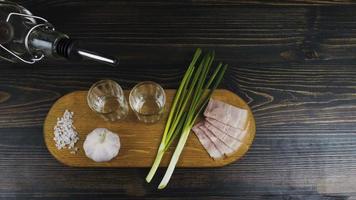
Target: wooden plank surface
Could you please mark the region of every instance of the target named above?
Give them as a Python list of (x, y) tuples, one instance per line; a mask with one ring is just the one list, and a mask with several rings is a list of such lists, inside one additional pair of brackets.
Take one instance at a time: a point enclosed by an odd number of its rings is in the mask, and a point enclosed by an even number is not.
[[(66, 165), (76, 167), (125, 167), (129, 168), (138, 167), (151, 167), (161, 140), (168, 114), (175, 94), (175, 90), (165, 90), (166, 94), (166, 100), (165, 111), (162, 120), (154, 124), (148, 124), (140, 123), (136, 118), (135, 114), (131, 111), (125, 119), (117, 122), (106, 122), (89, 108), (86, 99), (87, 95), (87, 91), (77, 91), (66, 95), (57, 100), (50, 110), (45, 120), (44, 126), (44, 139), (49, 152), (60, 162)], [(188, 139), (179, 161), (176, 167), (189, 167), (193, 168), (202, 167), (221, 167), (236, 161), (246, 153), (251, 145), (255, 136), (255, 122), (252, 112), (246, 103), (239, 97), (235, 94), (227, 90), (216, 90), (211, 98), (222, 101), (234, 106), (248, 110), (248, 120), (247, 135), (240, 140), (243, 144), (238, 148), (234, 154), (219, 160), (213, 160), (201, 144), (196, 136), (192, 132)], [(86, 157), (82, 147), (87, 134), (96, 128), (107, 128), (112, 131), (119, 134), (121, 143), (119, 155), (109, 162), (95, 162)], [(80, 150), (75, 154), (71, 154), (69, 150), (64, 149), (58, 150), (55, 145), (53, 129), (57, 122), (57, 119), (62, 116), (66, 109), (74, 113), (73, 120), (79, 137), (79, 141), (76, 145)], [(167, 166), (174, 151), (176, 145), (174, 144), (168, 150), (161, 163), (161, 166)], [(126, 99), (128, 99), (129, 90), (124, 90)]]
[[(356, 7), (352, 5), (341, 6), (344, 1), (333, 1), (327, 6), (298, 6), (294, 4), (281, 6), (269, 6), (262, 3), (242, 5), (235, 1), (105, 1), (53, 0), (19, 1), (38, 15), (45, 17), (60, 30), (87, 42), (91, 42), (94, 48), (106, 50), (121, 57), (121, 66), (116, 69), (93, 63), (71, 63), (59, 61), (47, 61), (34, 66), (0, 62), (0, 198), (5, 199), (167, 199), (171, 200), (190, 199), (265, 199), (272, 200), (291, 199), (324, 200), (355, 199), (356, 155), (356, 109), (355, 105), (356, 71)], [(168, 188), (163, 191), (157, 191), (156, 187), (160, 180), (155, 180), (152, 185), (145, 184), (144, 178), (149, 169), (96, 169), (70, 168), (58, 163), (47, 150), (43, 138), (43, 122), (52, 104), (63, 95), (76, 90), (87, 90), (92, 83), (103, 78), (115, 79), (127, 90), (139, 81), (153, 80), (168, 88), (176, 88), (196, 47), (216, 49), (217, 60), (225, 61), (230, 67), (222, 86), (241, 96), (251, 107), (256, 120), (256, 138), (249, 152), (238, 162), (220, 169), (176, 169)], [(321, 5), (322, 1), (309, 1)], [(163, 168), (158, 174), (165, 173)]]

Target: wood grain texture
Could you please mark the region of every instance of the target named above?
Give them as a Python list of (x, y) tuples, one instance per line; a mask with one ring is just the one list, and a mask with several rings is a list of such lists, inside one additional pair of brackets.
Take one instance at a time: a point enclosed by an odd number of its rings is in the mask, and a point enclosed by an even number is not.
[[(52, 106), (45, 120), (44, 127), (44, 140), (49, 151), (57, 160), (66, 165), (76, 167), (151, 167), (160, 143), (170, 108), (175, 94), (175, 90), (165, 90), (166, 94), (166, 100), (165, 111), (163, 117), (160, 121), (154, 124), (148, 124), (140, 123), (136, 118), (135, 114), (131, 111), (124, 120), (117, 122), (106, 122), (89, 108), (86, 101), (87, 91), (79, 91), (73, 92), (62, 97)], [(219, 160), (213, 160), (201, 144), (196, 136), (191, 132), (179, 161), (176, 167), (221, 167), (236, 161), (246, 153), (251, 145), (255, 136), (255, 121), (252, 113), (249, 107), (243, 100), (233, 93), (227, 90), (216, 90), (213, 94), (212, 98), (248, 110), (249, 114), (248, 120), (247, 135), (240, 141), (244, 144), (238, 148), (234, 154)], [(111, 161), (99, 163), (93, 161), (86, 157), (82, 147), (87, 134), (96, 128), (107, 128), (112, 131), (119, 134), (121, 143), (119, 155)], [(80, 150), (75, 154), (71, 154), (69, 150), (58, 150), (55, 145), (53, 130), (58, 118), (61, 117), (66, 109), (74, 113), (73, 120), (80, 139), (76, 145)], [(174, 143), (166, 153), (161, 163), (161, 166), (168, 166), (176, 145)], [(126, 99), (128, 99), (129, 90), (124, 90)]]
[[(150, 199), (211, 199), (326, 200), (350, 200), (356, 198), (355, 186), (356, 168), (356, 95), (356, 56), (356, 7), (352, 5), (304, 6), (287, 5), (275, 6), (258, 4), (244, 5), (236, 3), (240, 1), (128, 1), (30, 0), (20, 2), (35, 14), (45, 17), (60, 30), (87, 42), (96, 49), (114, 53), (121, 58), (121, 66), (116, 69), (89, 62), (75, 63), (48, 60), (35, 66), (0, 62), (0, 199)], [(143, 80), (153, 80), (168, 88), (176, 88), (196, 47), (216, 50), (217, 60), (225, 61), (230, 66), (222, 86), (234, 92), (244, 99), (252, 109), (256, 120), (256, 138), (248, 153), (238, 162), (219, 169), (176, 169), (168, 188), (163, 191), (157, 191), (156, 187), (160, 180), (155, 179), (152, 185), (146, 184), (144, 179), (149, 169), (90, 169), (66, 167), (56, 161), (47, 150), (43, 138), (43, 122), (52, 104), (61, 96), (76, 90), (87, 90), (93, 82), (106, 78), (116, 80), (126, 89)], [(157, 173), (164, 174), (164, 168)]]
[[(284, 6), (286, 5), (291, 6), (319, 6), (342, 5), (352, 5), (356, 4), (356, 2), (351, 0), (192, 0), (170, 1), (164, 1), (154, 0), (150, 1), (138, 0), (129, 0), (115, 1), (111, 0), (110, 3), (118, 5), (129, 5), (127, 4), (143, 5), (147, 6), (148, 5), (158, 6), (169, 5), (199, 5), (204, 6), (209, 5), (220, 5), (224, 6), (229, 5), (263, 5)], [(77, 1), (70, 1), (66, 0), (56, 1), (49, 2), (45, 0), (36, 0), (36, 3), (39, 3), (49, 5), (57, 4), (66, 5), (79, 5), (81, 1), (75, 0)], [(89, 0), (85, 3), (96, 4), (103, 4), (96, 0)], [(21, 2), (27, 3), (31, 3), (31, 1), (22, 0)]]

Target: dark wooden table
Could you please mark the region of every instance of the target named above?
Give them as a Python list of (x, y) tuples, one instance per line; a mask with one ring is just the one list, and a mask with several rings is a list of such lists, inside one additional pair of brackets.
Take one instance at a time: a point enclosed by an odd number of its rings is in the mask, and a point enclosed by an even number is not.
[[(92, 47), (105, 50), (121, 57), (120, 68), (113, 68), (89, 62), (75, 63), (60, 61), (48, 61), (35, 65), (12, 64), (5, 62), (0, 62), (0, 198), (38, 199), (157, 199), (268, 199), (272, 200), (287, 199), (356, 199), (356, 8), (351, 1), (219, 1), (211, 0), (179, 1), (108, 1), (90, 0), (86, 1), (70, 0), (54, 1), (50, 0), (24, 1), (18, 1), (36, 14), (45, 17), (59, 29), (75, 38), (91, 43)], [(42, 133), (42, 124), (49, 109), (56, 99), (65, 94), (77, 90), (85, 90), (95, 81), (106, 78), (114, 79), (124, 87), (129, 88), (139, 81), (152, 80), (160, 83), (166, 88), (176, 88), (196, 47), (216, 50), (217, 58), (231, 64), (222, 87), (232, 90), (245, 99), (253, 110), (257, 124), (257, 133), (252, 148), (243, 159), (231, 165), (217, 169), (177, 169), (167, 189), (157, 192), (158, 178), (151, 184), (146, 184), (144, 178), (149, 169), (83, 169), (66, 167), (55, 160), (45, 148)]]

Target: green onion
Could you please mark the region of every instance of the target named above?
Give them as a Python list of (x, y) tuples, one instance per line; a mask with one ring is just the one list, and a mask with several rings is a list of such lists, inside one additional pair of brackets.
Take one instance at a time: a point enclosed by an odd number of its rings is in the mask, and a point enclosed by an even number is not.
[[(201, 49), (197, 49), (189, 66), (176, 93), (163, 135), (157, 154), (156, 158), (146, 179), (147, 183), (151, 181), (162, 159), (164, 154), (172, 143), (175, 138), (180, 135), (180, 138), (177, 145), (166, 172), (158, 188), (163, 189), (168, 184), (190, 132), (197, 118), (201, 113), (208, 102), (213, 92), (217, 87), (221, 81), (226, 70), (227, 66), (226, 64), (223, 68), (221, 63), (217, 66), (213, 73), (208, 81), (206, 81), (215, 56), (214, 52), (207, 53), (200, 61), (197, 68), (196, 65), (201, 54)], [(208, 90), (212, 83), (213, 84), (212, 88)]]
[[(177, 108), (180, 108), (182, 103), (183, 103), (183, 98), (181, 98), (182, 94), (184, 96), (186, 92), (187, 91), (185, 91), (187, 87), (194, 70), (194, 66), (198, 59), (201, 53), (201, 49), (197, 49), (191, 62), (187, 70), (177, 91), (172, 104), (171, 110), (169, 114), (161, 143), (158, 150), (157, 155), (149, 173), (146, 178), (146, 181), (149, 182), (151, 181), (154, 175), (157, 170), (165, 152), (169, 146), (167, 144), (169, 143), (165, 141), (167, 141), (171, 140), (171, 135), (166, 136), (170, 130), (173, 120), (174, 122), (173, 117), (176, 121), (179, 109)], [(184, 92), (183, 94), (181, 93)]]

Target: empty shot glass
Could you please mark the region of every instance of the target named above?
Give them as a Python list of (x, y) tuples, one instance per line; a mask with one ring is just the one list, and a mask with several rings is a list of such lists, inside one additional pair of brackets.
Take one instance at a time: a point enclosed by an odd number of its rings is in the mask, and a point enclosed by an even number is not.
[(101, 80), (101, 81), (94, 83), (91, 87), (87, 95), (87, 102), (90, 108), (99, 115), (106, 121), (114, 121), (118, 120), (123, 119), (127, 116), (128, 112), (128, 104), (125, 98), (124, 93), (122, 89), (118, 83), (112, 80)]
[(145, 123), (153, 123), (159, 121), (164, 111), (165, 102), (166, 100), (166, 96), (163, 88), (158, 84), (154, 82), (150, 81), (146, 81), (137, 84), (131, 91), (129, 97), (129, 101), (131, 109), (133, 110), (139, 120)]

